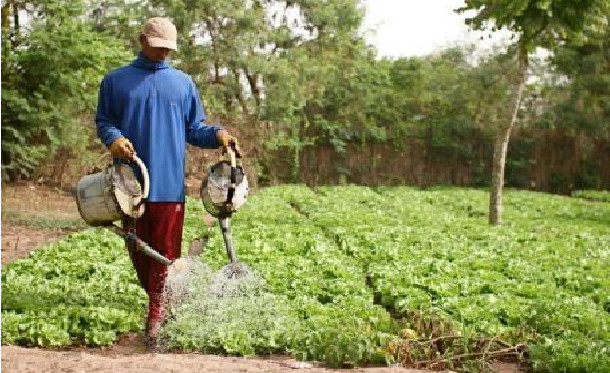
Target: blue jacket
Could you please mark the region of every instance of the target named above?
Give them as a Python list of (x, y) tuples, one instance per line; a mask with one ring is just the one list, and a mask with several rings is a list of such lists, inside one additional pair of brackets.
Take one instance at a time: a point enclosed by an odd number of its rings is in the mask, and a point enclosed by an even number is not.
[(149, 202), (183, 202), (185, 194), (184, 188), (186, 143), (205, 148), (216, 148), (220, 146), (216, 134), (220, 127), (214, 126), (207, 126), (202, 123), (206, 117), (196, 88), (191, 78), (181, 71), (171, 67), (165, 62), (153, 62), (141, 54), (131, 64), (108, 73), (101, 83), (96, 117), (97, 133), (102, 142), (107, 146), (119, 137), (124, 136), (132, 142), (138, 156), (147, 166), (150, 177), (150, 187)]

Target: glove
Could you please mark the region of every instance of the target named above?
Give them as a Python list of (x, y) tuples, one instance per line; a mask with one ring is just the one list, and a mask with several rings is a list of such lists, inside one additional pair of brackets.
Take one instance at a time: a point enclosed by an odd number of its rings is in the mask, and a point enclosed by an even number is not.
[(123, 159), (128, 160), (132, 159), (135, 154), (134, 148), (131, 142), (127, 138), (123, 137), (119, 137), (110, 144), (109, 150), (113, 156)]
[(230, 135), (228, 131), (224, 129), (216, 131), (217, 138), (220, 143), (224, 154), (228, 150), (229, 146), (233, 148), (238, 158), (241, 156), (239, 148), (237, 144), (237, 140), (234, 136)]

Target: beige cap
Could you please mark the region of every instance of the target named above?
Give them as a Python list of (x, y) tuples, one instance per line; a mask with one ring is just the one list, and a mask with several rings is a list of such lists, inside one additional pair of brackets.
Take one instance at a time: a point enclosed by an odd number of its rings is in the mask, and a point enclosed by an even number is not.
[(177, 32), (176, 28), (169, 19), (161, 17), (154, 17), (147, 20), (145, 24), (142, 32), (147, 38), (148, 43), (153, 47), (166, 48), (174, 50), (177, 50)]

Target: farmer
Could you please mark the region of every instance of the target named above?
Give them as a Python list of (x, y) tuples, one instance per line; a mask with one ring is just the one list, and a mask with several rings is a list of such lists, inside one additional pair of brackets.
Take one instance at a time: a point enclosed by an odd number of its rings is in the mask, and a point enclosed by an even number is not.
[[(146, 22), (139, 37), (141, 52), (131, 64), (108, 73), (101, 82), (96, 119), (98, 137), (109, 149), (116, 162), (130, 159), (136, 154), (144, 161), (150, 176), (150, 191), (143, 216), (134, 223), (130, 220), (123, 222), (126, 230), (133, 231), (153, 248), (171, 260), (180, 257), (184, 215), (185, 185), (185, 151), (187, 143), (203, 148), (225, 148), (236, 141), (226, 130), (216, 126), (207, 126), (203, 122), (206, 118), (197, 89), (191, 78), (181, 71), (171, 67), (166, 60), (171, 53), (177, 49), (177, 32), (175, 27), (167, 18), (155, 17)], [(131, 259), (141, 284), (149, 296), (148, 318), (146, 324), (146, 340), (149, 345), (156, 346), (157, 336), (164, 318), (164, 308), (162, 295), (167, 273), (166, 267), (138, 251), (128, 243)]]

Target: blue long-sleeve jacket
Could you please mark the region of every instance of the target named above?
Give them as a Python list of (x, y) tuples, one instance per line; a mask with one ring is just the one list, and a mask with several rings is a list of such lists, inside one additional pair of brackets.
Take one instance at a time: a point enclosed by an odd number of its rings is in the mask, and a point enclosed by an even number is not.
[(197, 90), (191, 78), (181, 71), (173, 68), (165, 62), (153, 62), (141, 54), (131, 64), (108, 73), (101, 82), (96, 117), (97, 133), (102, 142), (107, 146), (120, 136), (128, 138), (133, 144), (137, 154), (147, 166), (150, 178), (150, 187), (149, 202), (183, 202), (185, 193), (184, 186), (186, 143), (205, 148), (218, 148), (220, 144), (215, 133), (221, 127), (204, 125), (205, 115)]

